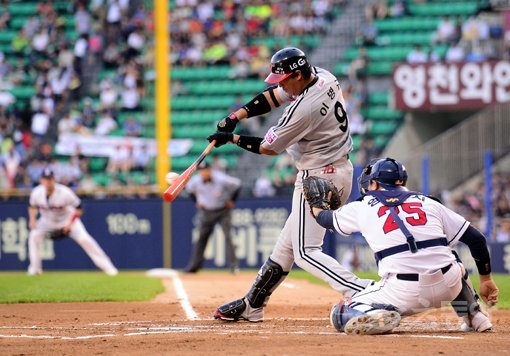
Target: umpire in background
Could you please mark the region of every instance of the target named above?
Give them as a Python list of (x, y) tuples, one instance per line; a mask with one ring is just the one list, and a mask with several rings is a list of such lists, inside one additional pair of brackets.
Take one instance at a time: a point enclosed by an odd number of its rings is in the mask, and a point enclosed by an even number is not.
[(219, 223), (224, 233), (226, 242), (227, 254), (231, 272), (234, 274), (238, 273), (239, 269), (231, 234), (232, 226), (231, 211), (239, 193), (241, 187), (241, 183), (240, 179), (228, 175), (220, 171), (211, 169), (210, 164), (204, 161), (198, 167), (198, 174), (193, 177), (188, 184), (186, 189), (196, 204), (197, 212), (196, 219), (199, 230), (199, 237), (194, 246), (192, 257), (185, 271), (189, 273), (197, 273), (203, 264), (205, 248), (216, 224)]

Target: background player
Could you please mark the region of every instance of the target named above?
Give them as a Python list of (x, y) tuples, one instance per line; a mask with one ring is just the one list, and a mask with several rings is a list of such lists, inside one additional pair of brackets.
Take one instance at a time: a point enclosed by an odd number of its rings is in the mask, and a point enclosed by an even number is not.
[(202, 266), (204, 258), (204, 252), (215, 225), (219, 223), (223, 231), (225, 238), (227, 250), (227, 255), (231, 271), (234, 275), (239, 272), (238, 262), (235, 253), (235, 249), (232, 240), (232, 216), (231, 212), (239, 193), (241, 185), (240, 179), (228, 175), (220, 171), (212, 170), (210, 164), (204, 161), (198, 167), (198, 174), (193, 177), (186, 187), (195, 203), (198, 210), (196, 218), (199, 231), (199, 237), (194, 246), (192, 257), (185, 271), (191, 273), (196, 273)]
[(375, 254), (381, 281), (354, 295), (351, 302), (343, 302), (333, 307), (330, 320), (337, 330), (352, 333), (375, 334), (385, 332), (398, 325), (395, 319), (387, 318), (381, 323), (380, 316), (372, 317), (373, 310), (382, 306), (396, 310), (404, 316), (443, 306), (450, 302), (459, 316), (463, 316), (467, 324), (475, 331), (482, 332), (491, 329), (492, 325), (486, 315), (482, 313), (476, 295), (466, 280), (464, 268), (452, 252), (452, 248), (460, 241), (468, 245), (475, 260), (480, 276), (480, 293), (485, 302), (491, 305), (496, 304), (498, 299), (498, 289), (491, 277), (491, 265), (485, 237), (462, 217), (434, 199), (406, 189), (407, 172), (399, 161), (389, 158), (374, 161), (366, 167), (359, 179), (360, 192), (363, 197), (332, 212), (313, 207), (313, 212), (322, 227), (334, 229), (343, 236), (360, 231)]
[[(257, 154), (276, 155), (286, 150), (290, 153), (298, 169), (292, 203), (292, 210), (270, 256), (261, 268), (250, 290), (245, 297), (219, 307), (215, 314), (216, 318), (227, 320), (263, 321), (263, 308), (267, 303), (270, 295), (284, 279), (291, 269), (294, 262), (302, 268), (327, 282), (335, 289), (348, 295), (363, 289), (373, 281), (359, 279), (340, 265), (336, 260), (322, 252), (322, 247), (325, 229), (318, 225), (310, 214), (302, 195), (302, 179), (310, 175), (317, 175), (331, 179), (342, 193), (342, 201), (346, 202), (351, 192), (353, 168), (348, 155), (352, 148), (352, 140), (350, 134), (343, 96), (337, 78), (325, 69), (310, 66), (304, 52), (296, 48), (284, 48), (274, 54), (271, 60), (271, 72), (265, 81), (274, 85), (256, 96), (244, 106), (218, 123), (218, 132), (208, 137), (208, 141), (217, 140), (217, 147), (228, 142)], [(288, 101), (292, 101), (276, 125), (270, 128), (263, 138), (231, 134), (239, 120), (268, 113), (273, 109)]]
[[(63, 185), (56, 183), (53, 172), (49, 168), (45, 168), (40, 179), (40, 185), (34, 188), (30, 195), (29, 208), (29, 226), (30, 230), (29, 239), (29, 255), (30, 263), (28, 270), (28, 275), (42, 274), (42, 265), (40, 251), (42, 240), (52, 233), (60, 230), (64, 234), (66, 234), (80, 245), (98, 268), (109, 275), (115, 275), (119, 272), (114, 266), (109, 258), (93, 238), (89, 235), (80, 219), (82, 214), (81, 201), (71, 189)], [(38, 212), (40, 215), (37, 220)]]

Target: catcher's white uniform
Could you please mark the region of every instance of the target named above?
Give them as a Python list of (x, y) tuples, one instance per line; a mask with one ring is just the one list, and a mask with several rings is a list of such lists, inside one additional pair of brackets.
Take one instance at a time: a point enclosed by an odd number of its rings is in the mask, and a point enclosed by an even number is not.
[[(395, 306), (401, 315), (410, 315), (432, 307), (438, 307), (453, 300), (460, 293), (462, 273), (451, 248), (456, 245), (470, 224), (464, 218), (433, 199), (417, 193), (408, 197), (398, 208), (398, 215), (414, 238), (417, 243), (444, 238), (445, 245), (437, 245), (425, 248), (419, 248), (415, 254), (409, 250), (389, 255), (381, 259), (378, 264), (381, 281), (356, 294), (352, 298), (353, 306), (358, 303), (367, 304), (387, 304)], [(361, 200), (350, 203), (333, 212), (333, 223), (336, 231), (343, 235), (348, 235), (360, 231), (374, 252), (380, 252), (396, 246), (406, 244), (406, 237), (389, 212), (390, 208), (380, 203), (375, 197), (368, 195)]]
[[(350, 134), (343, 95), (336, 77), (324, 69), (313, 67), (312, 71), (317, 77), (286, 109), (276, 126), (269, 128), (261, 145), (265, 148), (279, 153), (285, 150), (292, 156), (298, 169), (292, 203), (292, 211), (269, 258), (281, 266), (285, 272), (289, 272), (294, 262), (302, 268), (329, 283), (331, 287), (348, 296), (365, 288), (371, 281), (360, 279), (346, 269), (330, 256), (322, 252), (322, 247), (325, 229), (318, 224), (309, 212), (309, 206), (302, 194), (302, 179), (312, 175), (332, 180), (340, 191), (342, 203), (347, 200), (351, 192), (353, 168), (348, 156), (352, 149), (352, 139)], [(280, 97), (287, 99), (291, 98), (278, 86)]]
[[(68, 224), (76, 210), (81, 204), (79, 197), (69, 188), (61, 184), (55, 183), (55, 189), (52, 194), (48, 197), (46, 187), (42, 185), (35, 187), (31, 193), (29, 203), (31, 208), (36, 208), (39, 212), (39, 216), (36, 227), (30, 231), (28, 244), (30, 264), (28, 268), (28, 274), (38, 274), (42, 273), (42, 265), (40, 253), (41, 243), (48, 233), (63, 228)], [(73, 223), (69, 233), (69, 237), (78, 243), (92, 260), (96, 266), (102, 270), (107, 274), (114, 275), (118, 273), (110, 259), (86, 230), (81, 220), (78, 217)]]

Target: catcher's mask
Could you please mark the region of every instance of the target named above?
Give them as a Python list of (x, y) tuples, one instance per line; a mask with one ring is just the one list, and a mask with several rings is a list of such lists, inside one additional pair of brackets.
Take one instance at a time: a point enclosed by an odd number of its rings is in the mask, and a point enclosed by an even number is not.
[(302, 50), (292, 47), (287, 47), (276, 52), (271, 59), (271, 72), (264, 81), (270, 84), (276, 84), (290, 76), (293, 73), (298, 70), (310, 70), (310, 64), (309, 64), (305, 54)]
[[(374, 159), (364, 168), (362, 173), (358, 179), (358, 188), (361, 195), (364, 196), (368, 189), (371, 180), (375, 180), (380, 186), (387, 190), (394, 190), (399, 188), (405, 186), (408, 178), (407, 172), (404, 166), (400, 161), (388, 157), (381, 159)], [(404, 182), (401, 184), (396, 184), (397, 179)]]

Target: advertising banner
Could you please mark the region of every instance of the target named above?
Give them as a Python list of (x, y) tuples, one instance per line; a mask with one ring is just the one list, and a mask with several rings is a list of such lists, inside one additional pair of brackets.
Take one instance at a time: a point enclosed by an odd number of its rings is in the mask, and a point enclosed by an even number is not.
[(412, 64), (401, 64), (394, 67), (393, 74), (393, 82), (395, 107), (400, 110), (411, 111), (448, 110), (461, 110), (482, 108), (492, 104), (508, 102), (510, 98), (510, 61), (501, 60), (502, 61), (472, 62)]

